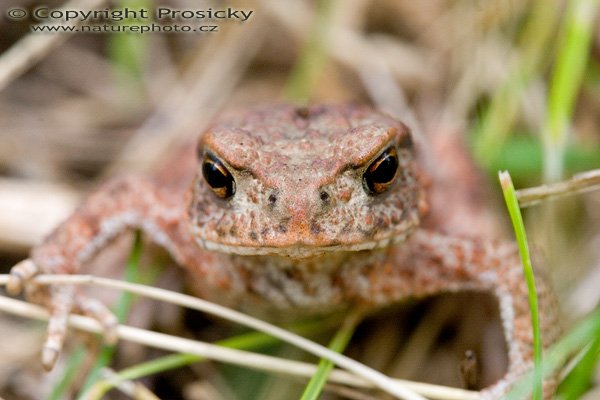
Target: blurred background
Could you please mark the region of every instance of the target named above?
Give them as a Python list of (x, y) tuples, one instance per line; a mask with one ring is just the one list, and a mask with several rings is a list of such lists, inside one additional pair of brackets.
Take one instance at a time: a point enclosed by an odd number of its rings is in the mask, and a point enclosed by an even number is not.
[[(485, 213), (494, 214), (491, 231), (511, 233), (496, 175), (499, 170), (509, 170), (518, 189), (560, 180), (600, 166), (600, 45), (599, 2), (590, 0), (423, 0), (207, 1), (148, 0), (47, 2), (10, 0), (0, 2), (0, 262), (3, 274), (75, 207), (80, 198), (99, 181), (119, 171), (146, 171), (156, 165), (170, 148), (199, 134), (221, 109), (282, 101), (307, 102), (364, 102), (408, 123), (425, 150), (441, 136), (461, 144), (481, 172), (478, 191), (486, 192)], [(591, 192), (537, 205), (524, 211), (529, 238), (556, 289), (565, 317), (566, 331), (596, 308), (600, 294), (600, 193)], [(447, 309), (434, 301), (398, 311), (413, 326), (398, 337), (394, 323), (371, 322), (380, 329), (364, 328), (354, 351), (371, 352), (371, 366), (397, 366), (398, 376), (460, 386), (454, 366), (446, 378), (439, 365), (456, 362), (456, 354), (449, 361), (432, 350), (434, 342), (454, 349), (443, 340), (459, 343), (466, 328), (448, 333)], [(96, 25), (125, 26), (177, 25), (191, 27), (189, 32), (120, 33), (32, 32), (31, 25), (43, 23), (66, 26), (65, 22), (37, 19), (33, 11), (39, 6), (67, 10), (153, 9), (160, 7), (183, 10), (252, 10), (249, 18), (212, 19), (110, 20), (110, 15), (92, 22)], [(43, 326), (0, 314), (0, 395), (8, 399), (47, 398), (64, 371), (45, 376), (36, 365)], [(206, 365), (173, 378), (169, 375), (147, 381), (149, 387), (163, 388), (166, 398), (206, 399), (255, 398), (297, 398), (277, 391), (277, 384), (289, 390), (289, 381), (265, 384), (252, 383), (252, 389), (234, 389), (250, 374)], [(418, 350), (400, 356), (401, 361), (381, 360), (382, 348), (372, 348), (375, 341), (400, 348), (422, 328), (421, 311), (429, 310), (436, 327), (426, 343), (409, 342)], [(600, 398), (593, 388), (596, 377), (593, 361), (578, 397)], [(480, 311), (497, 319), (484, 301), (482, 308), (458, 317), (475, 325)], [(450, 148), (440, 147), (425, 159), (433, 170)], [(74, 398), (83, 378), (79, 377), (58, 398)], [(485, 379), (493, 381), (495, 361), (485, 362)], [(439, 359), (436, 367), (414, 368), (425, 359)], [(16, 8), (27, 11), (25, 17), (10, 17), (7, 12)], [(200, 26), (215, 27), (213, 32), (197, 31)], [(474, 303), (468, 295), (456, 304)]]

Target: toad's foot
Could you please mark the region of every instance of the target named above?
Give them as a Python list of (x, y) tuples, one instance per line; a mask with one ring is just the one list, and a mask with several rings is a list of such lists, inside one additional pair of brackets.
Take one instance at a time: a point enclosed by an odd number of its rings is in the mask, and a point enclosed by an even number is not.
[(41, 285), (35, 281), (35, 277), (42, 271), (31, 259), (27, 259), (13, 266), (7, 286), (9, 294), (16, 295), (24, 290), (29, 301), (47, 307), (50, 313), (47, 331), (47, 336), (42, 349), (41, 359), (43, 367), (47, 370), (51, 370), (54, 366), (64, 343), (67, 334), (68, 320), (69, 314), (74, 311), (97, 320), (103, 328), (105, 341), (110, 344), (116, 343), (118, 322), (115, 316), (101, 302), (87, 297), (77, 290), (75, 286), (69, 284)]

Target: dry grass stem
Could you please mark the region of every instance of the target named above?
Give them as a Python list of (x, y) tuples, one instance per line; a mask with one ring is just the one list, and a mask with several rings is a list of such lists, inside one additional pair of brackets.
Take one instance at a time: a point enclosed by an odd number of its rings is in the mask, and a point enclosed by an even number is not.
[(410, 377), (414, 376), (417, 370), (423, 366), (427, 362), (426, 357), (429, 351), (434, 347), (436, 338), (438, 337), (445, 322), (455, 314), (452, 303), (437, 303), (423, 318), (412, 333), (403, 347), (403, 352), (395, 359), (390, 368), (390, 374), (395, 375)]
[[(127, 291), (138, 295), (205, 312), (257, 330), (277, 338), (319, 357), (324, 358), (358, 375), (371, 382), (377, 387), (400, 398), (410, 400), (422, 400), (422, 397), (395, 383), (387, 376), (356, 361), (293, 333), (242, 313), (199, 298), (154, 287), (87, 275), (40, 275), (35, 278), (37, 284), (68, 284), (91, 285)], [(0, 283), (4, 282), (8, 277), (0, 277)], [(185, 350), (175, 350), (185, 352)]]
[(588, 192), (600, 189), (600, 169), (596, 169), (577, 174), (568, 180), (550, 184), (546, 184), (535, 187), (517, 190), (516, 192), (520, 207), (526, 207), (538, 204), (543, 200)]
[[(186, 339), (123, 325), (119, 325), (118, 330), (119, 338), (148, 346), (170, 351), (193, 354), (214, 360), (280, 374), (293, 375), (309, 378), (315, 373), (317, 367), (312, 364), (288, 360), (240, 350), (231, 349), (203, 342)], [(376, 387), (401, 399), (424, 399), (419, 393), (432, 399), (449, 400), (464, 400), (479, 399), (479, 393), (453, 388), (387, 378), (389, 386), (381, 385), (377, 382), (373, 382), (371, 377), (365, 376), (361, 373), (354, 374), (339, 370), (334, 370), (330, 377), (330, 381), (355, 387), (370, 388)], [(42, 307), (6, 297), (0, 295), (0, 310), (19, 316), (41, 320), (48, 320), (48, 314)], [(69, 320), (69, 325), (80, 330), (93, 333), (102, 333), (102, 328), (96, 320), (78, 315), (70, 315)], [(4, 284), (7, 279), (7, 275), (0, 275), (0, 283)], [(338, 364), (343, 367), (348, 363), (343, 361)], [(322, 354), (318, 357), (329, 358)], [(340, 356), (337, 352), (331, 355)]]

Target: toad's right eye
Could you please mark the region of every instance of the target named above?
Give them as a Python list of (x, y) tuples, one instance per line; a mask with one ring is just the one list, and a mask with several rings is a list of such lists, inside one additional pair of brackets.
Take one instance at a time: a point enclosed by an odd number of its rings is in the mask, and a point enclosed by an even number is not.
[(232, 175), (224, 164), (217, 157), (210, 153), (206, 153), (204, 156), (202, 166), (202, 173), (206, 182), (212, 190), (219, 198), (226, 199), (230, 197), (235, 193), (236, 187), (235, 181)]
[(395, 177), (396, 177), (399, 164), (397, 152), (394, 147), (390, 147), (380, 155), (377, 159), (372, 162), (363, 175), (363, 183), (368, 193), (372, 195), (377, 195), (382, 193), (389, 189), (392, 184)]

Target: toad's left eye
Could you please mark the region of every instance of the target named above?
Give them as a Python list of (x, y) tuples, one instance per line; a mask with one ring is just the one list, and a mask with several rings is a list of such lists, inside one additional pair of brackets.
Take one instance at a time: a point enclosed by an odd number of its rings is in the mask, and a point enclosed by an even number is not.
[(217, 196), (223, 199), (231, 197), (235, 192), (236, 187), (234, 178), (225, 165), (211, 153), (205, 153), (202, 165), (202, 173), (205, 180), (210, 187)]
[(390, 147), (371, 163), (363, 175), (363, 183), (369, 194), (375, 195), (385, 192), (391, 185), (396, 175), (399, 165), (397, 152), (395, 147)]

